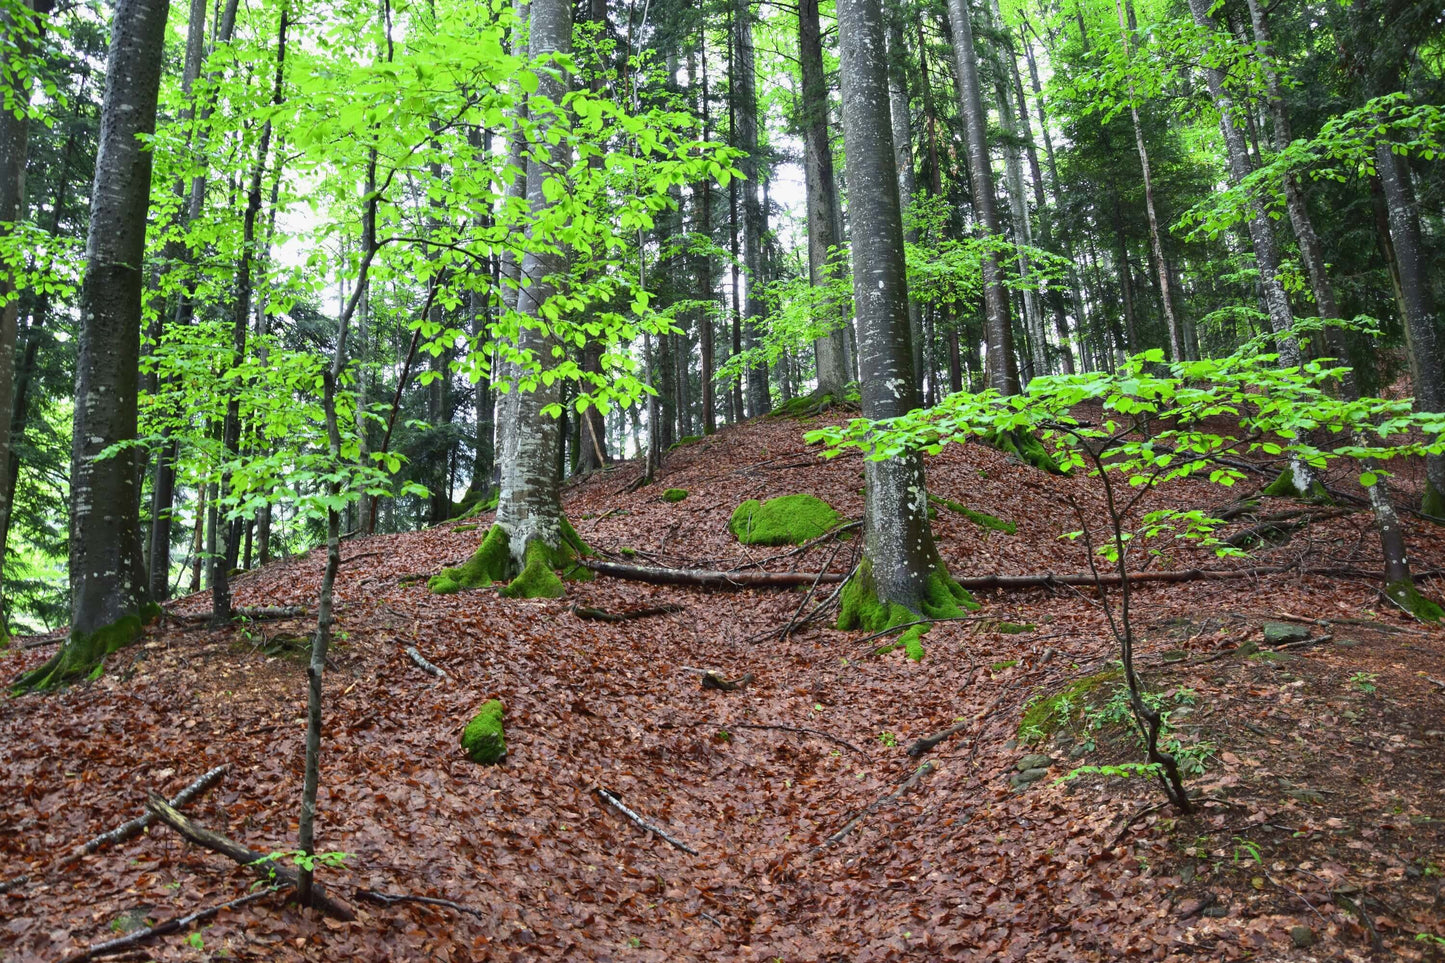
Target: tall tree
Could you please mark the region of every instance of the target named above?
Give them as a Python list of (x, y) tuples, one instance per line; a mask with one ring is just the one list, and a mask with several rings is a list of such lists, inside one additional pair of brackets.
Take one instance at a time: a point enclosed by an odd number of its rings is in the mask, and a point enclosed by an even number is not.
[[(745, 321), (742, 332), (743, 346), (750, 349), (755, 347), (766, 309), (762, 289), (765, 278), (763, 245), (766, 228), (765, 214), (760, 195), (762, 189), (758, 101), (756, 90), (756, 61), (750, 0), (734, 0), (732, 27), (733, 61), (730, 81), (735, 89), (733, 101), (736, 130), (734, 144), (744, 152), (738, 163), (744, 179), (741, 190), (744, 268), (746, 272)], [(762, 360), (748, 365), (745, 379), (748, 414), (754, 417), (771, 411), (768, 366)]]
[(86, 672), (105, 655), (138, 639), (145, 619), (154, 615), (141, 556), (135, 448), (125, 448), (111, 457), (100, 457), (110, 446), (136, 438), (142, 276), (152, 160), (140, 139), (154, 133), (168, 4), (160, 0), (118, 0), (113, 17), (87, 246), (87, 266), (82, 286), (70, 481), (70, 552), (71, 622), (69, 635), (54, 658), (16, 681), (19, 690), (47, 687)]
[[(863, 417), (876, 420), (902, 415), (919, 405), (921, 395), (912, 363), (902, 225), (891, 126), (883, 20), (878, 0), (838, 0), (844, 130), (851, 203), (853, 277)], [(865, 558), (845, 592), (840, 627), (864, 626), (874, 630), (915, 618), (908, 612), (939, 616), (955, 612), (967, 595), (947, 578), (932, 538), (921, 455), (911, 454), (865, 462)]]

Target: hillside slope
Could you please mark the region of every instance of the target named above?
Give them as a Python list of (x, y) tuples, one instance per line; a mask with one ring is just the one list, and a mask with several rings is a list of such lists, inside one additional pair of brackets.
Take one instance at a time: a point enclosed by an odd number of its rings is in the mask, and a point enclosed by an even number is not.
[[(1384, 609), (1369, 575), (1378, 568), (1368, 513), (1325, 512), (1256, 562), (1295, 570), (1256, 578), (1141, 584), (1134, 597), (1142, 664), (1204, 772), (1188, 782), (1200, 809), (1178, 818), (1147, 779), (1091, 775), (1060, 783), (1068, 769), (1140, 758), (1111, 703), (1114, 644), (1093, 588), (980, 593), (977, 618), (935, 625), (917, 664), (818, 619), (782, 636), (809, 590), (710, 591), (597, 578), (559, 600), (509, 601), (486, 589), (435, 597), (417, 580), (469, 555), (488, 519), (344, 543), (323, 755), (319, 845), (353, 854), (321, 878), (359, 917), (343, 924), (267, 897), (128, 958), (169, 960), (768, 959), (1396, 959), (1428, 958), (1445, 932), (1445, 636)], [(245, 894), (250, 874), (160, 827), (56, 869), (72, 848), (142, 812), (145, 789), (171, 794), (214, 765), (230, 764), (223, 781), (186, 810), (199, 822), (266, 852), (293, 848), (302, 761), (306, 672), (284, 637), (306, 635), (305, 618), (210, 632), (183, 618), (206, 607), (203, 595), (181, 600), (141, 644), (111, 656), (102, 677), (52, 696), (0, 700), (0, 881), (31, 877), (0, 895), (0, 959), (59, 959), (145, 919), (163, 920)], [(738, 546), (726, 523), (741, 500), (812, 491), (851, 519), (861, 514), (861, 463), (855, 455), (822, 463), (801, 444), (798, 422), (763, 419), (673, 451), (659, 484), (628, 493), (637, 465), (616, 466), (566, 490), (566, 508), (581, 536), (611, 559), (652, 566), (848, 572), (859, 540), (827, 540), (805, 552)], [(1047, 476), (972, 444), (929, 460), (931, 492), (1016, 525), (1010, 535), (940, 506), (934, 529), (955, 576), (1086, 571), (1085, 547), (1057, 536), (1080, 526), (1068, 495), (1091, 525), (1102, 519), (1090, 481)], [(316, 552), (237, 579), (237, 605), (313, 605), (325, 554)], [(457, 738), (478, 703), (504, 699), (509, 755), (495, 768), (468, 763)], [(1413, 560), (1420, 572), (1445, 568), (1445, 539), (1411, 521)], [(1156, 572), (1220, 564), (1200, 550), (1169, 540), (1150, 564)], [(1304, 630), (1301, 643), (1250, 657), (1267, 621)], [(1177, 502), (1218, 507), (1230, 493), (1192, 482), (1163, 496)], [(664, 604), (680, 611), (617, 623), (580, 618), (573, 605), (619, 614)], [(431, 897), (467, 908), (367, 901), (358, 890)], [(692, 855), (628, 821), (599, 789), (694, 851)], [(918, 759), (905, 754), (912, 741), (962, 721), (964, 727)], [(700, 688), (704, 669), (755, 680), (734, 693)], [(10, 676), (50, 654), (43, 644), (5, 653)], [(1014, 778), (1029, 755), (1050, 757), (1042, 779)], [(437, 680), (407, 658), (408, 645), (449, 674)], [(687, 489), (685, 500), (663, 501), (664, 487)]]

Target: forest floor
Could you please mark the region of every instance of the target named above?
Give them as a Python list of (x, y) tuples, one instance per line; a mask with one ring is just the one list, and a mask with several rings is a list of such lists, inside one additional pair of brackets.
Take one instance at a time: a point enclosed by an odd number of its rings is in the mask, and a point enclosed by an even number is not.
[[(1185, 756), (1204, 767), (1187, 781), (1197, 810), (1173, 813), (1151, 779), (1068, 771), (1141, 759), (1107, 670), (1118, 650), (1093, 587), (980, 593), (977, 618), (934, 625), (918, 663), (816, 620), (782, 636), (809, 589), (714, 591), (597, 578), (558, 600), (509, 601), (490, 588), (435, 597), (416, 579), (467, 558), (489, 517), (414, 533), (346, 540), (338, 586), (338, 634), (328, 670), (318, 848), (352, 854), (319, 876), (357, 918), (343, 923), (268, 896), (117, 958), (135, 960), (779, 960), (1442, 959), (1445, 925), (1445, 635), (1392, 611), (1377, 593), (1378, 547), (1368, 513), (1319, 510), (1312, 523), (1240, 564), (1173, 540), (1159, 542), (1153, 571), (1246, 564), (1295, 566), (1265, 577), (1140, 584), (1132, 597), (1147, 685), (1162, 698)], [(163, 921), (246, 894), (252, 874), (162, 826), (59, 867), (75, 846), (142, 813), (148, 788), (170, 796), (212, 766), (229, 765), (222, 781), (186, 808), (194, 820), (263, 852), (295, 848), (306, 695), (303, 619), (212, 630), (182, 617), (205, 613), (205, 595), (176, 602), (139, 644), (110, 656), (103, 676), (51, 695), (0, 699), (0, 884), (29, 875), (0, 896), (0, 960), (60, 959), (149, 921)], [(623, 463), (566, 489), (565, 505), (580, 534), (601, 552), (630, 564), (848, 572), (860, 539), (825, 542), (805, 552), (740, 547), (726, 526), (740, 500), (811, 491), (852, 519), (862, 515), (858, 456), (821, 463), (802, 443), (799, 422), (765, 418), (671, 452), (660, 483), (628, 493), (639, 466)], [(973, 443), (929, 459), (930, 491), (1017, 525), (1014, 534), (983, 527), (942, 506), (933, 527), (954, 576), (1087, 571), (1085, 547), (1058, 536), (1080, 526), (1065, 498), (1072, 493), (1092, 527), (1105, 521), (1093, 480), (1050, 477)], [(312, 552), (238, 578), (238, 605), (314, 605), (325, 552)], [(468, 762), (457, 739), (479, 702), (505, 699), (508, 757), (493, 768)], [(1445, 538), (1406, 519), (1416, 571), (1445, 570)], [(1167, 488), (1152, 503), (1221, 507), (1233, 493), (1195, 481)], [(0, 660), (6, 678), (49, 656), (53, 647), (21, 638)], [(583, 620), (572, 605), (620, 613), (666, 604), (680, 611), (618, 623)], [(756, 679), (732, 693), (700, 688), (701, 669)], [(464, 907), (368, 901), (360, 890), (438, 898)], [(599, 789), (693, 851), (692, 855), (630, 822)], [(963, 729), (917, 759), (908, 745), (958, 721)], [(1285, 649), (1265, 644), (1265, 622), (1302, 631)], [(434, 679), (405, 654), (409, 645), (448, 674)], [(1023, 732), (1025, 707), (1052, 698)], [(687, 488), (685, 501), (663, 501), (665, 487)], [(1437, 575), (1420, 583), (1438, 598), (1445, 584)], [(1299, 506), (1266, 499), (1261, 514)]]

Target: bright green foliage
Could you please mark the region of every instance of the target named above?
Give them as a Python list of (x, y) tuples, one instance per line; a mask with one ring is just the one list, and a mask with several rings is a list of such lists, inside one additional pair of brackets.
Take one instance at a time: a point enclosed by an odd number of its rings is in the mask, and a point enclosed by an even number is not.
[(1122, 679), (1122, 673), (1117, 667), (1100, 673), (1074, 680), (1058, 692), (1048, 697), (1031, 701), (1026, 707), (1020, 722), (1018, 733), (1020, 741), (1042, 741), (1063, 726), (1071, 724), (1082, 717), (1097, 691), (1106, 685), (1116, 683)]
[(482, 704), (463, 732), (461, 739), (462, 747), (473, 762), (486, 765), (496, 764), (506, 756), (506, 745), (504, 727), (504, 703), (499, 699), (491, 699)]
[(677, 488), (669, 488), (664, 491), (662, 497), (665, 501), (673, 503), (679, 502), (687, 498), (689, 492), (685, 489)]
[(800, 544), (823, 535), (843, 521), (842, 517), (824, 501), (811, 494), (802, 493), (772, 498), (764, 502), (749, 500), (740, 504), (731, 517), (729, 528), (741, 543), (774, 546)]
[(955, 513), (963, 516), (979, 526), (1011, 535), (1017, 533), (1017, 526), (1014, 522), (1001, 519), (991, 515), (973, 510), (953, 500), (930, 494), (930, 500), (947, 508)]

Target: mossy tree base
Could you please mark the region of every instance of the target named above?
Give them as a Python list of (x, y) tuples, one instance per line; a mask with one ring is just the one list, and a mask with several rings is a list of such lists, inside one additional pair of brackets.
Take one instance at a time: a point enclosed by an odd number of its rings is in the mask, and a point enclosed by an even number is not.
[[(870, 561), (865, 558), (857, 572), (844, 587), (840, 597), (841, 612), (836, 627), (843, 630), (861, 629), (875, 634), (902, 626), (908, 626), (897, 639), (878, 648), (879, 655), (902, 647), (910, 660), (921, 661), (924, 654), (921, 638), (932, 627), (925, 620), (958, 617), (980, 608), (979, 603), (949, 576), (941, 561), (937, 561), (929, 575), (919, 613), (900, 603), (880, 600)], [(922, 620), (925, 624), (909, 625)]]
[(1312, 477), (1306, 491), (1300, 488), (1290, 467), (1285, 467), (1275, 479), (1260, 492), (1264, 496), (1296, 499), (1324, 505), (1333, 504), (1333, 500), (1319, 480)]
[(794, 398), (777, 406), (769, 413), (769, 417), (782, 418), (800, 418), (816, 416), (833, 408), (859, 404), (860, 397), (856, 384), (845, 387), (841, 392), (833, 391), (815, 391), (807, 395)]
[(534, 538), (524, 550), (522, 566), (518, 566), (511, 553), (509, 532), (494, 524), (469, 560), (460, 567), (445, 569), (427, 582), (432, 594), (451, 594), (462, 590), (489, 586), (496, 582), (512, 580), (498, 593), (507, 598), (556, 598), (566, 594), (562, 579), (590, 580), (594, 573), (578, 563), (577, 558), (592, 554), (565, 517), (562, 521), (560, 544), (554, 547)]
[(12, 686), (12, 694), (48, 690), (83, 677), (97, 677), (107, 656), (137, 641), (143, 634), (144, 625), (160, 614), (159, 606), (149, 602), (140, 613), (123, 616), (115, 622), (89, 633), (72, 633), (65, 641), (58, 652), (47, 662), (16, 679)]
[(1420, 593), (1411, 580), (1403, 580), (1387, 584), (1384, 591), (1387, 597), (1395, 604), (1418, 620), (1429, 623), (1438, 624), (1445, 616), (1445, 610), (1437, 603)]
[(845, 520), (829, 504), (813, 495), (804, 493), (777, 497), (763, 502), (748, 500), (739, 505), (730, 519), (729, 528), (742, 544), (776, 546), (801, 544), (824, 535)]
[(1069, 474), (1056, 461), (1041, 441), (1032, 434), (1021, 429), (997, 433), (984, 439), (986, 444), (1015, 457), (1020, 461), (1050, 474), (1061, 475)]
[(462, 747), (472, 761), (480, 764), (491, 765), (501, 761), (507, 754), (504, 727), (504, 703), (499, 699), (491, 699), (482, 704), (465, 729), (461, 738)]

